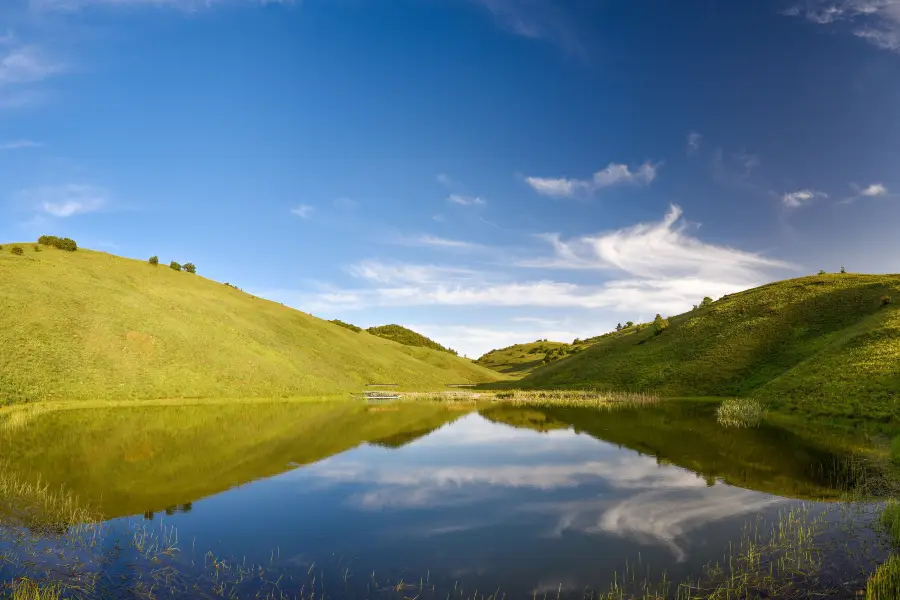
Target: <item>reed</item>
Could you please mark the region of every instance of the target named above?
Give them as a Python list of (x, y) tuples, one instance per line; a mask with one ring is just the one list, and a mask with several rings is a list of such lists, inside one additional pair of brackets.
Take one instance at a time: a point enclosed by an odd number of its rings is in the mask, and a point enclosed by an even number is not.
[(758, 400), (747, 398), (737, 398), (723, 401), (717, 409), (716, 414), (717, 420), (719, 424), (725, 427), (743, 428), (758, 427), (766, 415), (766, 409)]
[(656, 404), (660, 399), (653, 394), (580, 390), (509, 390), (495, 393), (493, 401), (502, 402), (515, 406), (533, 406), (576, 407), (606, 409), (615, 408), (634, 408)]
[(11, 600), (59, 600), (62, 592), (60, 585), (52, 584), (42, 585), (28, 578), (23, 578), (13, 584), (13, 592)]
[(885, 562), (881, 564), (869, 578), (866, 587), (866, 600), (895, 600), (900, 598), (900, 555), (892, 554)]
[(83, 506), (75, 495), (63, 488), (53, 489), (39, 480), (34, 482), (28, 481), (14, 474), (0, 460), (0, 525), (18, 527), (25, 527), (45, 534), (56, 533), (64, 533), (71, 526), (99, 521), (99, 516), (87, 506)]

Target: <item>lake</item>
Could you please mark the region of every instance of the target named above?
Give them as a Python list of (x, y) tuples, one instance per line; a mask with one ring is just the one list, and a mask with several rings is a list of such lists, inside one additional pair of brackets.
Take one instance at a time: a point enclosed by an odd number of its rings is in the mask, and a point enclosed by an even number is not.
[[(80, 589), (120, 597), (140, 597), (153, 588), (155, 597), (227, 594), (317, 597), (428, 596), (486, 597), (498, 590), (508, 597), (592, 597), (629, 573), (677, 581), (709, 575), (708, 564), (736, 551), (748, 531), (765, 532), (789, 518), (819, 520), (820, 539), (833, 541), (809, 586), (838, 586), (850, 596), (859, 584), (845, 573), (869, 567), (884, 556), (884, 546), (869, 526), (872, 504), (836, 502), (884, 475), (858, 449), (874, 442), (809, 426), (788, 427), (767, 422), (755, 429), (725, 429), (716, 422), (713, 403), (687, 402), (618, 410), (462, 404), (408, 403), (369, 405), (362, 402), (251, 403), (187, 406), (147, 406), (24, 412), (1, 428), (0, 445), (7, 477), (46, 483), (50, 490), (64, 489), (104, 516), (102, 531), (81, 532), (55, 557), (45, 549), (54, 543), (50, 534), (29, 532), (11, 517), (23, 513), (8, 505), (0, 573), (4, 578), (28, 574), (66, 581), (78, 568)], [(866, 552), (835, 552), (849, 541)], [(26, 502), (11, 492), (6, 504)]]

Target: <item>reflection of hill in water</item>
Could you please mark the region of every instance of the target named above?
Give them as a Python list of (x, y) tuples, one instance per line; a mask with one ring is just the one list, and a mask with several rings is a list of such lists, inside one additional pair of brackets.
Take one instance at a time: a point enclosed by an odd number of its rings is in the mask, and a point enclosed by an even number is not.
[(11, 471), (30, 480), (40, 479), (52, 488), (63, 486), (110, 518), (190, 506), (191, 502), (248, 482), (284, 472), (297, 466), (312, 463), (370, 441), (402, 445), (465, 414), (433, 404), (402, 405), (392, 411), (369, 411), (365, 404), (344, 402), (288, 402), (183, 406), (76, 409), (44, 413), (21, 428), (0, 433), (0, 454)]
[(873, 468), (864, 466), (847, 451), (836, 447), (829, 448), (823, 440), (834, 440), (835, 433), (809, 430), (800, 435), (788, 429), (769, 424), (749, 429), (725, 429), (716, 422), (713, 404), (702, 402), (672, 402), (649, 408), (600, 411), (584, 408), (540, 407), (518, 408), (495, 405), (479, 409), (480, 414), (491, 421), (543, 431), (549, 429), (544, 423), (552, 423), (556, 427), (571, 427), (577, 432), (655, 457), (660, 464), (669, 464), (688, 469), (705, 477), (711, 485), (717, 478), (731, 485), (786, 497), (809, 499), (831, 499), (839, 497), (845, 491), (875, 479)]

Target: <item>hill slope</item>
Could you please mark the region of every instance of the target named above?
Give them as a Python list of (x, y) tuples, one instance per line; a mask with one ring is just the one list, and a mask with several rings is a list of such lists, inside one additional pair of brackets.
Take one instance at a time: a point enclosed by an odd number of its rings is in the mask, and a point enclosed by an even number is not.
[(549, 353), (552, 357), (563, 356), (567, 353), (580, 348), (580, 345), (576, 346), (564, 342), (544, 341), (538, 341), (530, 343), (517, 344), (504, 348), (492, 350), (479, 358), (476, 363), (505, 374), (523, 376), (531, 372), (546, 363), (545, 358)]
[(370, 334), (397, 342), (404, 345), (414, 347), (423, 347), (456, 355), (456, 351), (445, 347), (425, 336), (405, 327), (393, 324), (371, 327), (366, 330)]
[(0, 403), (55, 400), (318, 395), (354, 391), (371, 382), (398, 383), (405, 389), (438, 389), (449, 383), (495, 381), (499, 374), (452, 355), (423, 348), (409, 348), (375, 336), (358, 333), (196, 275), (93, 251), (66, 252), (47, 247), (35, 253), (29, 243), (23, 256), (12, 255), (6, 243), (0, 253)]
[[(524, 387), (593, 386), (612, 389), (653, 391), (672, 396), (712, 396), (755, 395), (788, 410), (849, 417), (900, 418), (897, 402), (900, 396), (900, 275), (833, 274), (777, 282), (730, 296), (705, 307), (669, 319), (671, 328), (658, 336), (651, 327), (604, 337), (585, 352), (542, 367), (520, 382)], [(889, 296), (894, 303), (882, 305), (884, 296)]]

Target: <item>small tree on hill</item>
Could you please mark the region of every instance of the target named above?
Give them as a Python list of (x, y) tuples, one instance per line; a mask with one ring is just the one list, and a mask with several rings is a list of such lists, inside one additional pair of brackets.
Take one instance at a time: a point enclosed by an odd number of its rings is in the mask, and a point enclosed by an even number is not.
[(634, 325), (633, 321), (627, 321), (625, 325), (627, 327), (633, 327)]
[(669, 323), (667, 319), (663, 319), (660, 314), (657, 314), (653, 322), (654, 330), (655, 335), (660, 335), (669, 328)]
[(621, 331), (623, 328), (622, 324), (620, 323), (618, 323), (616, 327), (616, 331)]
[(819, 275), (825, 275), (826, 273), (826, 271), (824, 270), (820, 270), (818, 274)]
[(182, 266), (183, 270), (189, 273), (194, 274), (196, 273), (196, 268), (194, 264), (192, 263), (187, 263)]
[(841, 275), (846, 273), (846, 271), (845, 267), (842, 266), (840, 270)]
[(159, 261), (158, 257), (154, 255), (149, 258), (149, 264), (156, 266), (158, 265)]
[(17, 246), (13, 246), (11, 249), (11, 253), (15, 255), (23, 255), (24, 251), (21, 247)]
[(706, 298), (705, 296), (701, 302), (700, 307), (706, 307), (710, 306), (713, 302), (712, 298), (708, 296)]
[(170, 268), (176, 271), (181, 271), (182, 267), (179, 263), (175, 261), (171, 261), (170, 266)]

